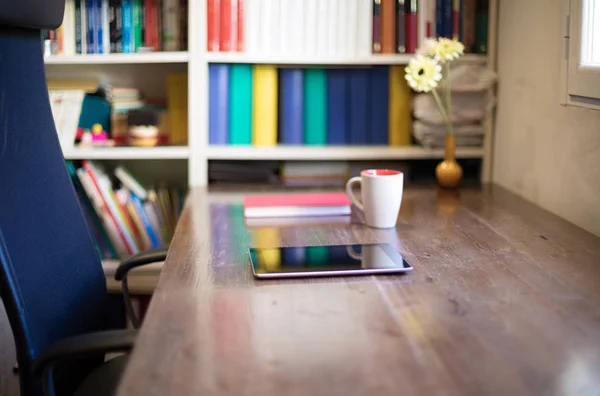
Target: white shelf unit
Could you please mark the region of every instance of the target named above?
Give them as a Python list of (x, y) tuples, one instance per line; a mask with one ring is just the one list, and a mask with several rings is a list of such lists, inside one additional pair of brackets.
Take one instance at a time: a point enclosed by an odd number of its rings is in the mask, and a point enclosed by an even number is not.
[[(166, 52), (127, 54), (53, 56), (46, 58), (47, 69), (63, 77), (71, 75), (75, 69), (80, 76), (97, 75), (104, 79), (124, 80), (123, 71), (130, 73), (138, 88), (144, 89), (146, 84), (157, 84), (155, 73), (170, 68), (179, 71), (187, 67), (188, 77), (188, 147), (74, 149), (64, 154), (68, 159), (152, 160), (173, 159), (187, 161), (187, 176), (189, 186), (205, 186), (208, 182), (208, 160), (286, 160), (290, 159), (311, 161), (338, 160), (365, 160), (442, 159), (444, 150), (413, 147), (350, 146), (340, 147), (299, 147), (279, 146), (267, 148), (248, 146), (209, 146), (208, 141), (208, 64), (213, 63), (245, 63), (249, 64), (347, 66), (390, 65), (407, 64), (412, 55), (373, 55), (352, 57), (342, 56), (292, 56), (273, 54), (269, 55), (219, 52), (208, 52), (206, 48), (207, 38), (207, 0), (188, 0), (188, 52)], [(482, 158), (481, 180), (486, 183), (491, 177), (494, 112), (490, 110), (486, 123), (486, 135), (483, 148), (458, 148), (457, 158)], [(494, 70), (496, 66), (496, 38), (498, 7), (498, 0), (490, 0), (489, 8), (488, 47), (488, 56), (476, 55), (465, 55), (459, 62), (483, 64)]]

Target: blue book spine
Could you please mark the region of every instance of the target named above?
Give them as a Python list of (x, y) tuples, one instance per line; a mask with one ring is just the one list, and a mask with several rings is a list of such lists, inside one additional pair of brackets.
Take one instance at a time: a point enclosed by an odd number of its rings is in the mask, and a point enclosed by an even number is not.
[(370, 130), (369, 143), (376, 145), (388, 145), (389, 105), (389, 68), (386, 66), (376, 66), (371, 69), (370, 94)]
[(352, 248), (345, 245), (335, 245), (333, 246), (329, 246), (329, 262), (333, 265), (347, 265), (355, 261), (347, 253), (347, 249)]
[(351, 144), (359, 145), (368, 144), (367, 131), (369, 124), (369, 108), (368, 104), (369, 94), (369, 79), (370, 73), (369, 69), (358, 68), (350, 71), (350, 91), (349, 96), (350, 100), (349, 111), (350, 116), (349, 121), (349, 139)]
[(87, 54), (93, 54), (97, 53), (96, 50), (96, 44), (95, 27), (96, 21), (95, 12), (96, 14), (95, 0), (87, 0), (87, 28), (88, 32), (87, 37)]
[(443, 17), (442, 15), (443, 20), (442, 24), (443, 32), (443, 37), (452, 38), (453, 32), (453, 20), (452, 16), (453, 12), (453, 7), (452, 0), (444, 0), (443, 11)]
[(102, 0), (96, 0), (95, 26), (96, 36), (96, 53), (101, 54), (103, 53), (103, 38), (102, 15)]
[(281, 69), (280, 82), (280, 131), (281, 143), (298, 145), (303, 143), (303, 131), (304, 127), (303, 120), (304, 115), (303, 112), (303, 69)]
[(446, 0), (436, 0), (436, 5), (435, 14), (436, 22), (435, 20), (436, 26), (436, 36), (439, 37), (443, 37), (444, 28), (443, 23), (443, 9), (444, 1)]
[(349, 86), (348, 78), (349, 72), (347, 69), (329, 69), (327, 72), (328, 93), (327, 102), (328, 113), (327, 117), (328, 137), (327, 135), (328, 144), (335, 145), (342, 145), (348, 143), (348, 130)]
[(209, 64), (209, 144), (220, 145), (224, 145), (228, 143), (228, 134), (229, 100), (228, 96), (229, 90), (229, 65), (223, 64)]
[(122, 3), (122, 49), (123, 53), (132, 53), (132, 35), (133, 13), (132, 0), (123, 0)]
[(138, 196), (131, 192), (130, 193), (132, 202), (135, 208), (139, 215), (144, 227), (146, 230), (151, 241), (152, 248), (157, 248), (161, 245), (159, 240), (152, 226), (141, 200)]
[(287, 247), (285, 248), (281, 248), (282, 262), (283, 266), (298, 267), (304, 267), (306, 253), (305, 248), (301, 247)]
[(459, 34), (458, 38), (462, 43), (463, 37), (463, 4), (464, 0), (460, 0), (459, 5)]

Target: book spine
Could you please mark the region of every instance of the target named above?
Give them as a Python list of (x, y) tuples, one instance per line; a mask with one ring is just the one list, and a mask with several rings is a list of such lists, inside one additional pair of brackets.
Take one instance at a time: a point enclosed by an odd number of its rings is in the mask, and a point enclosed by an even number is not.
[(178, 25), (179, 29), (178, 40), (178, 44), (177, 46), (178, 50), (186, 50), (188, 47), (188, 0), (179, 0)]
[(130, 53), (134, 52), (132, 45), (133, 39), (132, 40), (133, 30), (132, 32), (133, 24), (133, 5), (132, 0), (122, 0), (122, 49), (123, 53)]
[(281, 143), (286, 144), (303, 144), (303, 112), (304, 102), (303, 69), (282, 69), (280, 72), (280, 112), (280, 135)]
[(476, 28), (475, 39), (476, 53), (481, 54), (487, 54), (488, 28), (488, 20), (489, 4), (489, 0), (477, 0), (476, 19)]
[(304, 71), (304, 103), (303, 107), (304, 113), (304, 118), (303, 122), (304, 130), (304, 143), (308, 145), (321, 145), (326, 144), (327, 140), (327, 81), (326, 74), (324, 69), (315, 69), (311, 68)]
[(109, 7), (109, 14), (110, 36), (110, 52), (115, 53), (119, 53), (123, 52), (122, 39), (122, 15), (121, 0), (110, 0)]
[(411, 144), (411, 90), (404, 77), (404, 67), (399, 65), (389, 66), (389, 116), (389, 126), (388, 141), (391, 146), (407, 146)]
[(436, 0), (427, 0), (426, 11), (427, 9), (427, 28), (426, 37), (430, 38), (434, 38), (437, 36), (436, 31)]
[(405, 14), (405, 0), (398, 0), (396, 8), (396, 53), (406, 53), (406, 37)]
[(230, 69), (229, 120), (229, 144), (237, 144), (250, 145), (252, 141), (252, 69), (251, 65), (243, 64), (233, 64)]
[(163, 0), (162, 26), (163, 30), (162, 40), (163, 50), (168, 51), (177, 51), (178, 49), (179, 37), (178, 39), (179, 31), (177, 26), (178, 16), (178, 4), (177, 0)]
[(130, 193), (131, 200), (141, 220), (151, 242), (151, 248), (157, 248), (161, 246), (160, 241), (155, 231), (152, 226), (149, 218), (147, 213), (139, 197), (133, 193)]
[(452, 3), (452, 38), (457, 40), (459, 39), (460, 25), (460, 0), (453, 0)]
[(452, 31), (453, 27), (452, 16), (453, 0), (443, 0), (443, 18), (442, 27), (443, 29), (442, 36), (448, 38), (452, 38)]
[(94, 27), (96, 44), (95, 43), (96, 54), (104, 54), (104, 48), (103, 11), (103, 0), (96, 0), (95, 23)]
[(237, 17), (237, 41), (236, 50), (239, 52), (243, 52), (245, 49), (245, 0), (238, 0)]
[(369, 94), (369, 73), (368, 69), (354, 69), (350, 71), (349, 95), (350, 99), (349, 112), (350, 116), (349, 127), (349, 144), (368, 144), (367, 131), (369, 120), (369, 107), (367, 101)]
[(219, 16), (220, 22), (219, 24), (220, 32), (219, 36), (220, 40), (219, 46), (219, 50), (225, 52), (232, 50), (232, 23), (231, 25), (232, 17), (232, 0), (220, 0), (220, 11)]
[(418, 18), (417, 14), (418, 10), (418, 0), (405, 0), (405, 12), (406, 34), (406, 53), (415, 53), (418, 46)]
[(82, 52), (82, 19), (81, 21), (82, 15), (82, 0), (75, 0), (75, 50), (77, 54), (83, 54), (86, 52)]
[(137, 228), (126, 207), (126, 203), (122, 196), (118, 195), (119, 191), (115, 191), (110, 189), (109, 193), (114, 202), (116, 207), (125, 227), (126, 231), (130, 237), (135, 247), (135, 252), (145, 249), (144, 248), (142, 237)]
[(222, 145), (228, 143), (229, 97), (228, 99), (229, 89), (229, 65), (223, 64), (209, 64), (209, 144), (214, 145)]
[(388, 142), (389, 118), (389, 79), (388, 66), (376, 66), (371, 69), (370, 82), (370, 118), (370, 134), (368, 142), (374, 145), (386, 145)]
[(436, 20), (436, 37), (443, 37), (444, 28), (443, 23), (444, 17), (443, 19), (444, 13), (443, 9), (444, 7), (444, 1), (446, 0), (436, 0), (436, 6), (435, 10)]
[(390, 54), (396, 52), (396, 44), (395, 40), (396, 32), (396, 0), (381, 0), (381, 26), (382, 36), (381, 43), (382, 53)]
[(476, 0), (462, 0), (462, 11), (461, 15), (462, 25), (462, 38), (461, 42), (465, 45), (465, 52), (469, 53), (473, 52), (475, 48), (475, 44), (476, 4)]
[(329, 69), (327, 72), (328, 85), (327, 89), (328, 93), (327, 97), (328, 103), (327, 140), (327, 144), (338, 145), (342, 145), (348, 143), (349, 94), (348, 77), (349, 71), (346, 69)]
[(142, 45), (142, 11), (141, 0), (133, 0), (133, 5), (132, 14), (133, 12), (132, 31), (133, 35), (132, 40), (132, 46), (133, 52), (137, 52)]
[(277, 118), (278, 98), (278, 75), (277, 70), (274, 66), (266, 65), (253, 65), (253, 127), (252, 131), (253, 145), (258, 146), (274, 146), (277, 142), (277, 127), (278, 123)]
[(94, 0), (87, 0), (87, 22), (88, 32), (87, 37), (88, 39), (87, 44), (88, 54), (93, 54), (97, 53), (96, 49), (95, 28), (95, 23), (96, 25), (95, 19), (96, 9)]
[(238, 0), (230, 0), (231, 2), (230, 23), (230, 51), (237, 51), (237, 45), (238, 23)]
[(109, 12), (109, 0), (102, 0), (102, 53), (106, 54), (110, 53), (110, 26), (109, 17), (110, 19)]
[(153, 14), (154, 10), (153, 6), (154, 0), (143, 0), (143, 16), (144, 36), (143, 47), (151, 48), (156, 51), (155, 46), (155, 39), (154, 32), (156, 29), (156, 22), (155, 17)]
[[(244, 52), (251, 54), (257, 54), (260, 50), (259, 44), (260, 38), (260, 0), (244, 0), (244, 9), (245, 45)], [(290, 37), (294, 33), (290, 29)], [(288, 0), (281, 0), (286, 1)]]
[(373, 53), (381, 53), (382, 49), (382, 43), (381, 20), (381, 0), (373, 0), (373, 16), (372, 33), (372, 37)]

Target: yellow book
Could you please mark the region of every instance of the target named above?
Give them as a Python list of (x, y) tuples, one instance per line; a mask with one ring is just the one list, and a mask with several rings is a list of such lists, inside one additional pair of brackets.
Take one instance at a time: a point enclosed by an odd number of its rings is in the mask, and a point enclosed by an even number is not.
[[(276, 248), (271, 249), (266, 249), (261, 251), (257, 258), (259, 266), (259, 268), (269, 271), (278, 271), (281, 266), (281, 254), (280, 249)], [(277, 246), (277, 242), (279, 241), (279, 232), (277, 228), (263, 228), (255, 230), (254, 239), (258, 247), (266, 246)]]
[(188, 123), (188, 106), (187, 99), (188, 93), (187, 84), (187, 73), (168, 74), (167, 83), (167, 104), (169, 139), (169, 143), (173, 145), (187, 145)]
[(278, 83), (277, 67), (266, 65), (253, 65), (253, 81), (252, 130), (252, 143), (256, 146), (274, 146), (277, 142), (277, 135), (278, 113), (277, 109)]
[(407, 82), (404, 77), (404, 66), (401, 65), (389, 66), (389, 144), (392, 146), (406, 146), (411, 145), (411, 108), (412, 92)]

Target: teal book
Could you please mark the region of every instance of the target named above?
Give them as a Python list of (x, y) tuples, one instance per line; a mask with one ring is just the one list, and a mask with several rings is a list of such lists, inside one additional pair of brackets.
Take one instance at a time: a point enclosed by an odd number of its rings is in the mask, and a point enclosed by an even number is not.
[(323, 145), (327, 143), (327, 77), (324, 69), (313, 69), (309, 68), (304, 70), (304, 117), (303, 121), (304, 133), (304, 143), (308, 145)]
[(237, 145), (248, 145), (252, 144), (252, 95), (253, 83), (252, 66), (244, 64), (233, 64), (230, 69), (230, 82), (229, 87), (230, 91), (229, 98), (229, 143)]

